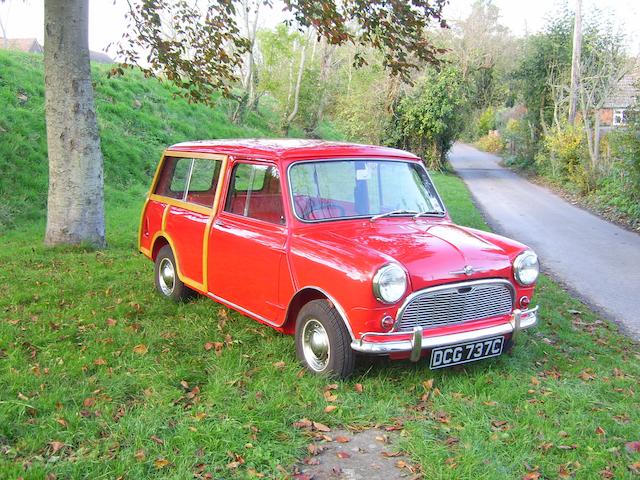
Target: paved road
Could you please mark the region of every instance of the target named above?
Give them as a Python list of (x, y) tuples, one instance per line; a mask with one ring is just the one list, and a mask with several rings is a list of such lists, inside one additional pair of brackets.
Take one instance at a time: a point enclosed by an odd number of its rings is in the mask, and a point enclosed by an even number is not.
[(531, 183), (498, 164), (500, 158), (463, 144), (456, 144), (450, 155), (451, 164), (468, 186), (476, 202), (484, 213), (488, 223), (495, 231), (525, 243), (534, 249), (540, 258), (543, 270), (547, 271), (566, 285), (579, 297), (608, 317), (620, 324), (625, 332), (640, 341), (640, 308), (638, 304), (640, 297), (640, 235), (623, 229), (567, 202), (547, 189)]

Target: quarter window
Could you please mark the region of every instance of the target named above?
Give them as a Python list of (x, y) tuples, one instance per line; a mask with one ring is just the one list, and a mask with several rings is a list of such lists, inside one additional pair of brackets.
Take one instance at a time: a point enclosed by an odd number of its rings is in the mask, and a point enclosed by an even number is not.
[(166, 157), (158, 179), (155, 194), (180, 200), (212, 208), (215, 195), (222, 162), (214, 159), (198, 159), (182, 157)]
[(232, 175), (231, 183), (224, 211), (272, 223), (284, 224), (285, 220), (282, 199), (280, 178), (278, 170), (274, 166), (240, 163), (235, 166)]

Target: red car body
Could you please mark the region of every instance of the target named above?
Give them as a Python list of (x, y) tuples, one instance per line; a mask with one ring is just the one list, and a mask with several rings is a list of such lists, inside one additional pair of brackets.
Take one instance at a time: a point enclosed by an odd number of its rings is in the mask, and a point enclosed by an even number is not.
[[(502, 336), (507, 344), (518, 330), (536, 325), (537, 309), (528, 308), (535, 284), (523, 286), (514, 277), (514, 260), (528, 247), (501, 236), (453, 224), (448, 213), (429, 217), (393, 216), (381, 218), (342, 218), (322, 222), (305, 221), (296, 214), (289, 176), (289, 167), (299, 162), (344, 159), (380, 159), (422, 164), (419, 158), (407, 152), (390, 148), (303, 140), (226, 140), (183, 143), (171, 146), (164, 152), (142, 213), (139, 235), (139, 250), (154, 262), (163, 247), (169, 246), (173, 252), (178, 278), (188, 287), (252, 318), (287, 334), (294, 334), (298, 314), (307, 302), (323, 299), (335, 308), (348, 330), (351, 350), (417, 360), (434, 348)], [(456, 298), (485, 285), (510, 294), (510, 307), (497, 315), (435, 323), (429, 327), (397, 328), (398, 318), (410, 299), (425, 292), (435, 295), (442, 289)], [(273, 169), (273, 178), (280, 177), (281, 212), (273, 221), (251, 218), (234, 210), (229, 191), (233, 167), (241, 162)], [(179, 199), (159, 194), (162, 167), (167, 158), (213, 159), (220, 163), (217, 184), (208, 192), (194, 194), (197, 204), (190, 201), (191, 192)], [(400, 300), (391, 304), (380, 301), (372, 292), (372, 282), (377, 269), (391, 262), (400, 265), (406, 272), (408, 285)], [(273, 201), (273, 194), (264, 193), (264, 198)]]

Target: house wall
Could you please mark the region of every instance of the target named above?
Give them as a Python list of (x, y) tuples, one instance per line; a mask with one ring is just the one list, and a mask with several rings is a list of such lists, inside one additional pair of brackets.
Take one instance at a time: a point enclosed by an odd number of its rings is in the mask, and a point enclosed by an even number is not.
[(599, 113), (601, 126), (611, 126), (613, 122), (613, 109), (610, 108), (600, 109)]

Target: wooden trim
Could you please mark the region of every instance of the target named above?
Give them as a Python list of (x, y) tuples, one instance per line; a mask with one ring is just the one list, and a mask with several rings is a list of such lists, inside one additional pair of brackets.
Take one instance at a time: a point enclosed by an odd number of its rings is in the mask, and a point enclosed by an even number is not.
[(149, 200), (153, 200), (167, 205), (185, 209), (193, 212), (200, 213), (204, 215), (210, 215), (213, 210), (212, 208), (197, 204), (180, 200), (170, 197), (154, 194), (149, 194)]

